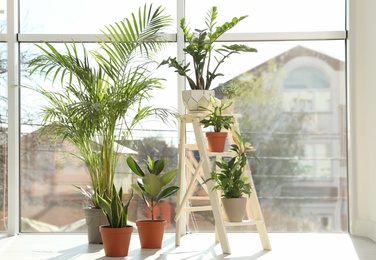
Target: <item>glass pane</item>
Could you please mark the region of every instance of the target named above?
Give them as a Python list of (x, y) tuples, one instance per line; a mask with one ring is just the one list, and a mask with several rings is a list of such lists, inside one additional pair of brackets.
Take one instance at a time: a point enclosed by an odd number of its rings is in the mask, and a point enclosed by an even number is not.
[(6, 69), (0, 72), (0, 122), (1, 126), (0, 135), (0, 159), (1, 163), (0, 168), (0, 232), (7, 231), (8, 209), (7, 203), (8, 199), (7, 195), (8, 193), (8, 181), (7, 183), (8, 175), (8, 113), (7, 106), (8, 108), (7, 79), (7, 59), (6, 57), (7, 53), (6, 44), (2, 43), (0, 45), (0, 53), (1, 67)]
[[(45, 102), (36, 92), (22, 87), (21, 92), (21, 101), (22, 105), (21, 114), (22, 121), (21, 128), (21, 200), (22, 232), (86, 232), (86, 227), (84, 219), (83, 206), (87, 206), (88, 202), (73, 185), (85, 187), (90, 184), (90, 180), (82, 161), (68, 154), (77, 151), (76, 147), (66, 141), (57, 140), (56, 144), (53, 139), (44, 135), (39, 135), (41, 127), (41, 118), (38, 113)], [(131, 154), (141, 162), (149, 156), (156, 159), (162, 157), (167, 159), (165, 170), (177, 168), (177, 126), (173, 120), (171, 125), (166, 125), (159, 121), (151, 120), (133, 130), (133, 143), (129, 140), (123, 145), (131, 150), (121, 155), (115, 177), (115, 183), (118, 187), (122, 186), (128, 196), (131, 190), (130, 184), (136, 182), (136, 177), (126, 165), (126, 156)], [(166, 108), (177, 109), (177, 82), (175, 73), (168, 69), (155, 70), (154, 76), (167, 79), (163, 83), (164, 90), (157, 90), (150, 94), (155, 97), (152, 104)], [(50, 81), (36, 75), (29, 77), (25, 68), (22, 78), (22, 85), (35, 86), (39, 85), (46, 89), (52, 90), (61, 88), (58, 81), (52, 86)], [(166, 218), (169, 223), (166, 230), (170, 231), (174, 230), (173, 214), (175, 210), (175, 196), (166, 199), (159, 207), (158, 212)], [(129, 220), (134, 221), (139, 218), (147, 218), (148, 214), (141, 199), (136, 196), (131, 206)], [(176, 49), (176, 44), (168, 44), (159, 55), (161, 60)], [(38, 54), (37, 48), (30, 44), (22, 44), (22, 51), (27, 50), (34, 55)], [(98, 46), (91, 44), (85, 44), (89, 50)], [(63, 51), (62, 44), (53, 44), (59, 50)]]
[(234, 17), (248, 15), (249, 17), (242, 21), (229, 32), (276, 32), (299, 31), (333, 31), (345, 29), (345, 0), (333, 0), (329, 1), (323, 0), (316, 1), (308, 0), (286, 0), (282, 1), (278, 0), (243, 0), (223, 1), (203, 0), (198, 2), (192, 1), (186, 1), (186, 18), (192, 29), (205, 29), (204, 18), (208, 10), (213, 6), (217, 6), (219, 14), (218, 17), (218, 24), (222, 24), (230, 20)]
[[(20, 13), (22, 18), (20, 23), (21, 33), (40, 33), (59, 34), (64, 33), (71, 34), (75, 33), (82, 34), (87, 34), (100, 33), (100, 29), (104, 29), (104, 25), (108, 24), (128, 18), (131, 13), (137, 12), (138, 8), (146, 3), (153, 3), (154, 8), (161, 5), (165, 8), (165, 14), (176, 18), (176, 1), (169, 1), (167, 6), (163, 0), (153, 1), (135, 1), (113, 0), (102, 1), (100, 0), (66, 0), (54, 1), (52, 5), (50, 0), (20, 0)], [(171, 30), (176, 27), (172, 25)]]
[(0, 1), (0, 33), (6, 33), (6, 14), (5, 16), (6, 1)]
[[(255, 54), (234, 56), (220, 71), (226, 74), (214, 84), (220, 93), (223, 84), (231, 80), (240, 88), (235, 100), (235, 113), (240, 114), (240, 128), (245, 141), (250, 141), (256, 149), (261, 160), (261, 164), (250, 161), (253, 177), (266, 223), (269, 232), (347, 232), (347, 192), (346, 135), (345, 62), (344, 41), (322, 41), (318, 42), (266, 42), (249, 44), (260, 51)], [(320, 71), (320, 76), (325, 75), (326, 88), (304, 88), (291, 90), (284, 87), (284, 83), (290, 72), (301, 71), (304, 75), (305, 69), (310, 66)], [(210, 211), (189, 214), (189, 229), (197, 231), (212, 229), (214, 220)], [(298, 97), (305, 102), (296, 102), (300, 109), (286, 105)], [(209, 202), (202, 199), (191, 201), (200, 205)], [(196, 194), (206, 194), (200, 186), (195, 189)], [(233, 230), (254, 230), (254, 228), (242, 227)], [(199, 155), (192, 153), (191, 160), (197, 160)]]

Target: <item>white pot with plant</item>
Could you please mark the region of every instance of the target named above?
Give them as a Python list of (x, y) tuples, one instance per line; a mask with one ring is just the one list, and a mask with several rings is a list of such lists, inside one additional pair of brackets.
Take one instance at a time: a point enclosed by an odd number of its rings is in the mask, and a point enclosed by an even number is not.
[(180, 21), (180, 27), (186, 37), (187, 45), (183, 50), (186, 55), (190, 57), (190, 60), (181, 62), (176, 59), (171, 57), (162, 61), (160, 65), (167, 65), (174, 68), (177, 73), (187, 79), (190, 89), (183, 91), (182, 95), (184, 104), (188, 112), (193, 112), (202, 111), (205, 107), (210, 109), (210, 95), (215, 95), (214, 91), (210, 90), (214, 79), (219, 76), (224, 76), (218, 70), (221, 64), (233, 54), (238, 54), (242, 52), (257, 52), (257, 49), (241, 44), (215, 46), (215, 41), (226, 32), (235, 26), (248, 16), (235, 17), (230, 21), (216, 27), (218, 14), (217, 7), (213, 6), (207, 13), (205, 20), (206, 29), (196, 29), (192, 32), (184, 17)]

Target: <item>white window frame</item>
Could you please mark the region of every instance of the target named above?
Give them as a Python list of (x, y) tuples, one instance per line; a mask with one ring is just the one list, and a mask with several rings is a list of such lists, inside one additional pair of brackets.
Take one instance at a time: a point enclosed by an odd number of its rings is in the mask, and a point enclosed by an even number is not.
[[(20, 163), (19, 159), (20, 155), (19, 138), (20, 134), (19, 107), (19, 88), (8, 87), (8, 116), (9, 114), (8, 134), (8, 172), (8, 235), (15, 235), (20, 233), (20, 186), (20, 180), (19, 176), (20, 172)], [(98, 35), (94, 34), (87, 35), (83, 34), (62, 35), (58, 34), (19, 34), (18, 0), (7, 0), (6, 12), (7, 16), (7, 34), (0, 34), (0, 42), (6, 42), (8, 50), (8, 86), (18, 85), (20, 81), (19, 74), (19, 47), (21, 43), (42, 42), (40, 41), (58, 42), (69, 41), (73, 39), (76, 41), (91, 42), (95, 42)], [(224, 42), (237, 41), (265, 42), (266, 41), (297, 41), (320, 40), (347, 40), (347, 30), (342, 31), (306, 32), (281, 32), (259, 33), (229, 33), (222, 36), (219, 40)], [(167, 36), (169, 41), (173, 42), (177, 42), (177, 56), (179, 60), (183, 60), (184, 54), (182, 50), (184, 43), (184, 35), (179, 29), (177, 34), (172, 34)], [(177, 20), (184, 16), (184, 10), (185, 0), (177, 0)], [(185, 88), (185, 81), (183, 77), (178, 77), (178, 93)], [(184, 111), (180, 95), (178, 95), (178, 109), (180, 112)]]

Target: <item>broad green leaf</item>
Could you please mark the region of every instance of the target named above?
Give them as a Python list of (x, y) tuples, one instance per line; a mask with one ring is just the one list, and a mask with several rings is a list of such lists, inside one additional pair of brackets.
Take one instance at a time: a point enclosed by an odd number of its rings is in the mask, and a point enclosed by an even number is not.
[(163, 187), (164, 186), (165, 186), (172, 182), (174, 180), (178, 173), (178, 172), (177, 168), (176, 170), (173, 170), (163, 175), (162, 175), (161, 179)]
[(144, 176), (143, 181), (144, 187), (146, 192), (150, 197), (154, 197), (158, 195), (161, 191), (163, 186), (163, 184), (160, 178), (157, 176), (153, 174), (148, 174)]

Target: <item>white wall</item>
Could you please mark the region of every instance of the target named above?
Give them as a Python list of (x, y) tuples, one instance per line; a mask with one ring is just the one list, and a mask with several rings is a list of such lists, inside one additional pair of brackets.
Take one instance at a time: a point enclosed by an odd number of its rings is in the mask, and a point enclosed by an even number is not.
[(376, 26), (376, 18), (375, 14), (376, 8), (376, 1), (372, 0), (349, 0), (350, 4), (349, 12), (350, 14), (350, 22), (348, 26), (349, 34), (349, 73), (350, 115), (350, 140), (349, 144), (350, 172), (349, 180), (350, 188), (350, 231), (352, 235), (364, 236), (376, 241)]

